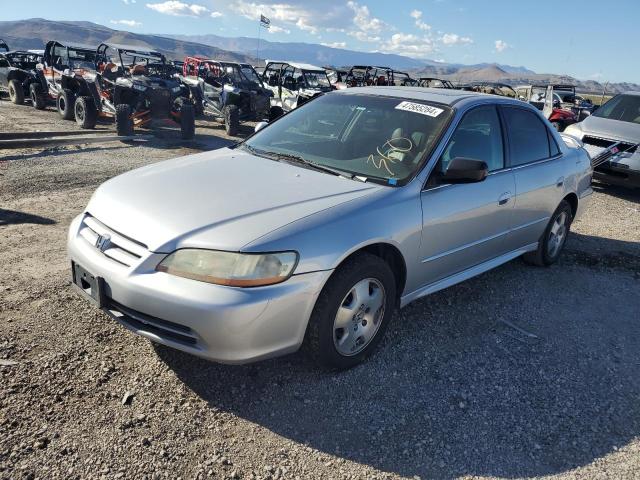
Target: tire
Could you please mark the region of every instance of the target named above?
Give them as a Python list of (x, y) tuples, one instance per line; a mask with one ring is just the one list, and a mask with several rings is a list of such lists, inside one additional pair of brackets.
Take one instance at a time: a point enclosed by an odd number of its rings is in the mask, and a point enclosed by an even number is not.
[(25, 98), (24, 94), (24, 90), (21, 82), (17, 79), (13, 79), (9, 81), (9, 94), (11, 102), (17, 105), (23, 105)]
[(45, 110), (47, 103), (47, 96), (43, 93), (41, 84), (35, 83), (31, 83), (29, 89), (30, 93), (30, 97), (33, 107), (38, 110)]
[(133, 121), (131, 117), (131, 107), (127, 104), (120, 104), (116, 106), (116, 114), (115, 119), (116, 125), (117, 135), (122, 136), (132, 136), (134, 133), (134, 128)]
[[(572, 209), (567, 201), (562, 200), (560, 204), (552, 216), (542, 236), (539, 241), (537, 250), (523, 255), (523, 259), (529, 264), (537, 266), (549, 266), (556, 263), (563, 249), (570, 231), (570, 226), (573, 219)], [(558, 231), (561, 231), (561, 236), (558, 240)]]
[(74, 114), (76, 122), (80, 128), (87, 129), (92, 129), (95, 127), (97, 120), (98, 112), (92, 97), (86, 96), (81, 96), (76, 99), (74, 105)]
[(190, 140), (194, 138), (195, 134), (195, 109), (193, 105), (189, 103), (183, 103), (181, 106), (181, 115), (180, 119), (181, 131), (181, 138), (184, 140)]
[(58, 95), (56, 103), (58, 112), (64, 120), (74, 120), (74, 109), (75, 97), (72, 91), (68, 89), (62, 89)]
[[(306, 333), (305, 346), (316, 362), (331, 369), (345, 369), (350, 368), (364, 361), (375, 349), (379, 343), (394, 312), (396, 301), (396, 286), (394, 274), (388, 264), (379, 257), (368, 253), (360, 253), (348, 260), (334, 272), (317, 299)], [(345, 328), (335, 326), (340, 319), (338, 314), (341, 309)], [(360, 290), (362, 300), (358, 300), (357, 290)]]
[(228, 105), (223, 108), (224, 121), (226, 132), (228, 136), (233, 136), (237, 135), (238, 130), (239, 126), (239, 108), (235, 105)]
[(284, 114), (284, 112), (282, 108), (278, 106), (272, 106), (270, 109), (270, 114), (269, 118), (271, 122), (275, 120)]

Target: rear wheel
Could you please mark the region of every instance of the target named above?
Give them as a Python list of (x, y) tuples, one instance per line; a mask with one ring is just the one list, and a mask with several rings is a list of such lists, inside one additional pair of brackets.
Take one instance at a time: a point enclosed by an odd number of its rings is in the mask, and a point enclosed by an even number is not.
[(131, 107), (127, 104), (120, 104), (116, 106), (116, 119), (115, 117), (117, 134), (120, 136), (132, 136), (134, 133), (134, 128), (133, 121), (131, 117)]
[(387, 263), (379, 257), (368, 253), (361, 253), (346, 261), (332, 276), (323, 289), (317, 301), (310, 319), (307, 331), (307, 346), (316, 361), (330, 368), (343, 369), (352, 367), (363, 361), (373, 352), (380, 341), (394, 312), (396, 292), (395, 277)]
[(570, 226), (573, 218), (571, 206), (564, 199), (558, 207), (552, 216), (543, 234), (538, 243), (538, 247), (536, 251), (525, 254), (523, 258), (527, 263), (538, 266), (549, 266), (555, 263), (558, 259), (566, 242), (570, 230)]
[(19, 80), (14, 79), (9, 81), (9, 92), (10, 100), (15, 104), (19, 105), (23, 104), (25, 99), (23, 86)]
[(76, 123), (83, 129), (93, 129), (96, 124), (98, 111), (92, 98), (87, 96), (82, 96), (75, 99), (74, 111)]
[(224, 116), (226, 133), (230, 136), (234, 136), (237, 134), (239, 126), (239, 108), (235, 105), (228, 105), (223, 108), (223, 114)]
[(183, 103), (181, 106), (181, 116), (180, 120), (181, 128), (181, 138), (187, 140), (193, 139), (195, 134), (195, 110), (194, 106), (189, 103)]
[(63, 119), (68, 120), (74, 120), (74, 109), (75, 97), (72, 91), (68, 89), (62, 89), (58, 95), (57, 100), (57, 108), (59, 113)]
[(38, 110), (42, 110), (46, 108), (47, 100), (46, 94), (44, 93), (41, 85), (37, 83), (32, 83), (30, 86), (30, 97), (33, 107)]

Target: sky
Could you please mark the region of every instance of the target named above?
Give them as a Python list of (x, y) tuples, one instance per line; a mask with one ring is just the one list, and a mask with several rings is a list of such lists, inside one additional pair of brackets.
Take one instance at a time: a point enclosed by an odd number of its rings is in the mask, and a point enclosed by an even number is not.
[(300, 41), (362, 51), (377, 51), (446, 62), (469, 64), (488, 62), (527, 67), (539, 73), (569, 74), (583, 80), (640, 82), (640, 43), (637, 32), (640, 25), (640, 0), (566, 0), (521, 2), (497, 0), (148, 0), (104, 0), (100, 1), (56, 0), (31, 0), (14, 9), (3, 9), (1, 20), (16, 20), (35, 17), (57, 20), (84, 20), (138, 33), (173, 34), (214, 34), (224, 36), (258, 36), (258, 19), (261, 13), (271, 20), (271, 28), (259, 34), (271, 41)]

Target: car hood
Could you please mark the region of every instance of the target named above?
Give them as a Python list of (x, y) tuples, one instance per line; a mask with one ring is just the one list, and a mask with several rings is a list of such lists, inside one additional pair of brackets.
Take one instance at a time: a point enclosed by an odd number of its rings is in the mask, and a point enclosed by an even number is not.
[(640, 124), (609, 119), (591, 115), (584, 120), (580, 124), (582, 131), (585, 135), (590, 135), (615, 140), (624, 140), (636, 143), (640, 143)]
[(87, 212), (115, 231), (145, 245), (150, 251), (168, 253), (178, 248), (205, 248), (238, 251), (245, 245), (285, 225), (318, 212), (386, 188), (380, 185), (367, 184), (289, 164), (258, 157), (240, 150), (224, 148), (154, 164), (131, 171), (107, 181), (97, 189), (87, 207)]

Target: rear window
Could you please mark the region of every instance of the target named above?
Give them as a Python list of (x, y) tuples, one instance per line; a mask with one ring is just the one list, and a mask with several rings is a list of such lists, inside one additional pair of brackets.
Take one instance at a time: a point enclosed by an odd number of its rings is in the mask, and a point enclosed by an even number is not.
[(520, 108), (504, 107), (503, 110), (507, 129), (509, 133), (510, 154), (511, 166), (517, 166), (544, 159), (550, 157), (549, 140), (547, 128), (536, 114)]

